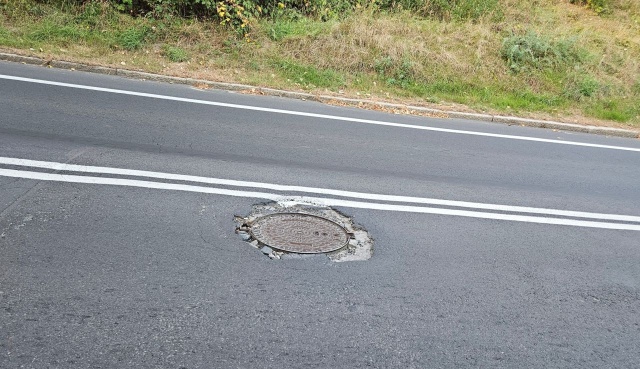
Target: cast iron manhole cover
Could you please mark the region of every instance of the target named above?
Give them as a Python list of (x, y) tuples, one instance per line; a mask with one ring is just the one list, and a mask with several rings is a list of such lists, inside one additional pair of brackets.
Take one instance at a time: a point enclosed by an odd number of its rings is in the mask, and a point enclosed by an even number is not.
[(250, 232), (255, 239), (273, 248), (289, 252), (300, 253), (324, 253), (339, 249), (347, 245), (350, 237), (346, 230), (338, 224), (328, 219), (313, 215), (297, 213), (277, 213), (258, 218), (251, 223)]

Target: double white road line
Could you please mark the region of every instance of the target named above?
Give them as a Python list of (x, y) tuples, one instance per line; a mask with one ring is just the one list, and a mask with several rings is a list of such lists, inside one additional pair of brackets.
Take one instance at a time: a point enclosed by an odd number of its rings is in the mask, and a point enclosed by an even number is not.
[(417, 197), (377, 194), (308, 187), (244, 181), (109, 167), (90, 166), (4, 157), (0, 157), (0, 176), (47, 181), (136, 187), (153, 189), (181, 191), (272, 200), (290, 204), (301, 203), (364, 209), (445, 215), (546, 224), (608, 229), (640, 231), (640, 216), (609, 214), (552, 209), (469, 202)]

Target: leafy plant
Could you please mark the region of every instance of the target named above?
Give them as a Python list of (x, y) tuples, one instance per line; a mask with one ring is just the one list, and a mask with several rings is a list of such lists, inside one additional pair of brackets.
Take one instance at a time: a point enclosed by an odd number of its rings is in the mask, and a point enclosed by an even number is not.
[(600, 84), (596, 80), (589, 76), (582, 79), (578, 85), (578, 91), (581, 95), (587, 97), (593, 97), (600, 87)]
[[(247, 37), (250, 30), (250, 24), (254, 19), (262, 14), (262, 7), (251, 0), (224, 0), (215, 2), (216, 12), (221, 24), (230, 25), (239, 35)], [(205, 3), (213, 3), (213, 0), (195, 0)]]
[(133, 7), (133, 0), (119, 0), (115, 1), (116, 10), (117, 9), (122, 12), (128, 12), (132, 11)]
[(163, 53), (170, 61), (175, 62), (185, 62), (189, 60), (190, 58), (187, 52), (181, 48), (168, 45), (163, 46)]
[(413, 81), (414, 74), (412, 62), (407, 57), (400, 61), (396, 61), (390, 57), (387, 56), (380, 59), (375, 60), (374, 65), (374, 69), (380, 76), (384, 78), (386, 83), (390, 85), (401, 86), (399, 87), (407, 88)]

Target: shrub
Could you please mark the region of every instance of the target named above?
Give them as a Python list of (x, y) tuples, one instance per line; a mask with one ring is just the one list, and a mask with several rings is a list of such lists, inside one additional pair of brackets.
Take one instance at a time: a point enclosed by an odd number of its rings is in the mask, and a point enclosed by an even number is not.
[[(437, 18), (443, 20), (476, 20), (488, 14), (501, 14), (498, 0), (282, 0), (278, 1), (268, 0), (111, 0), (118, 10), (136, 15), (150, 15), (157, 18), (173, 16), (211, 18), (216, 18), (222, 23), (230, 26), (243, 36), (249, 32), (250, 25), (253, 19), (263, 17), (278, 17), (284, 14), (298, 14), (304, 16), (310, 16), (324, 21), (345, 16), (356, 8), (370, 7), (376, 10), (392, 11), (397, 10), (408, 10), (420, 16)], [(51, 0), (55, 1), (70, 1), (68, 0)]]
[(575, 46), (575, 40), (564, 40), (554, 41), (529, 30), (526, 34), (522, 35), (513, 34), (503, 40), (501, 51), (501, 56), (507, 63), (510, 69), (515, 72), (522, 72), (531, 69), (560, 69), (582, 63), (587, 56), (587, 52)]
[(384, 78), (387, 84), (392, 85), (399, 86), (406, 89), (414, 80), (414, 75), (415, 75), (412, 62), (407, 58), (405, 58), (401, 61), (397, 61), (388, 56), (375, 60), (374, 65), (374, 69), (380, 77)]
[(587, 97), (593, 97), (600, 87), (599, 82), (589, 76), (586, 76), (579, 82), (578, 87), (578, 91), (582, 96)]
[(584, 74), (572, 74), (566, 79), (563, 96), (578, 101), (584, 98), (594, 97), (601, 88), (599, 82), (591, 76), (583, 73)]
[(593, 11), (599, 15), (611, 13), (612, 7), (609, 0), (570, 0), (570, 3), (578, 5), (582, 5), (593, 10)]

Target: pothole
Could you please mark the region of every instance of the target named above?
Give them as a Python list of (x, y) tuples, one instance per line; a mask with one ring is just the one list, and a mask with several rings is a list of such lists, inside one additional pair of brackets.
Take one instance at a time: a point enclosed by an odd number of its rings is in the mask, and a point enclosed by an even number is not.
[(297, 204), (288, 206), (281, 203), (268, 203), (254, 206), (250, 214), (246, 217), (236, 216), (236, 232), (245, 241), (272, 259), (301, 259), (324, 253), (330, 260), (337, 262), (365, 260), (371, 258), (373, 251), (373, 240), (363, 228), (355, 224), (352, 219), (330, 208), (308, 204)]

